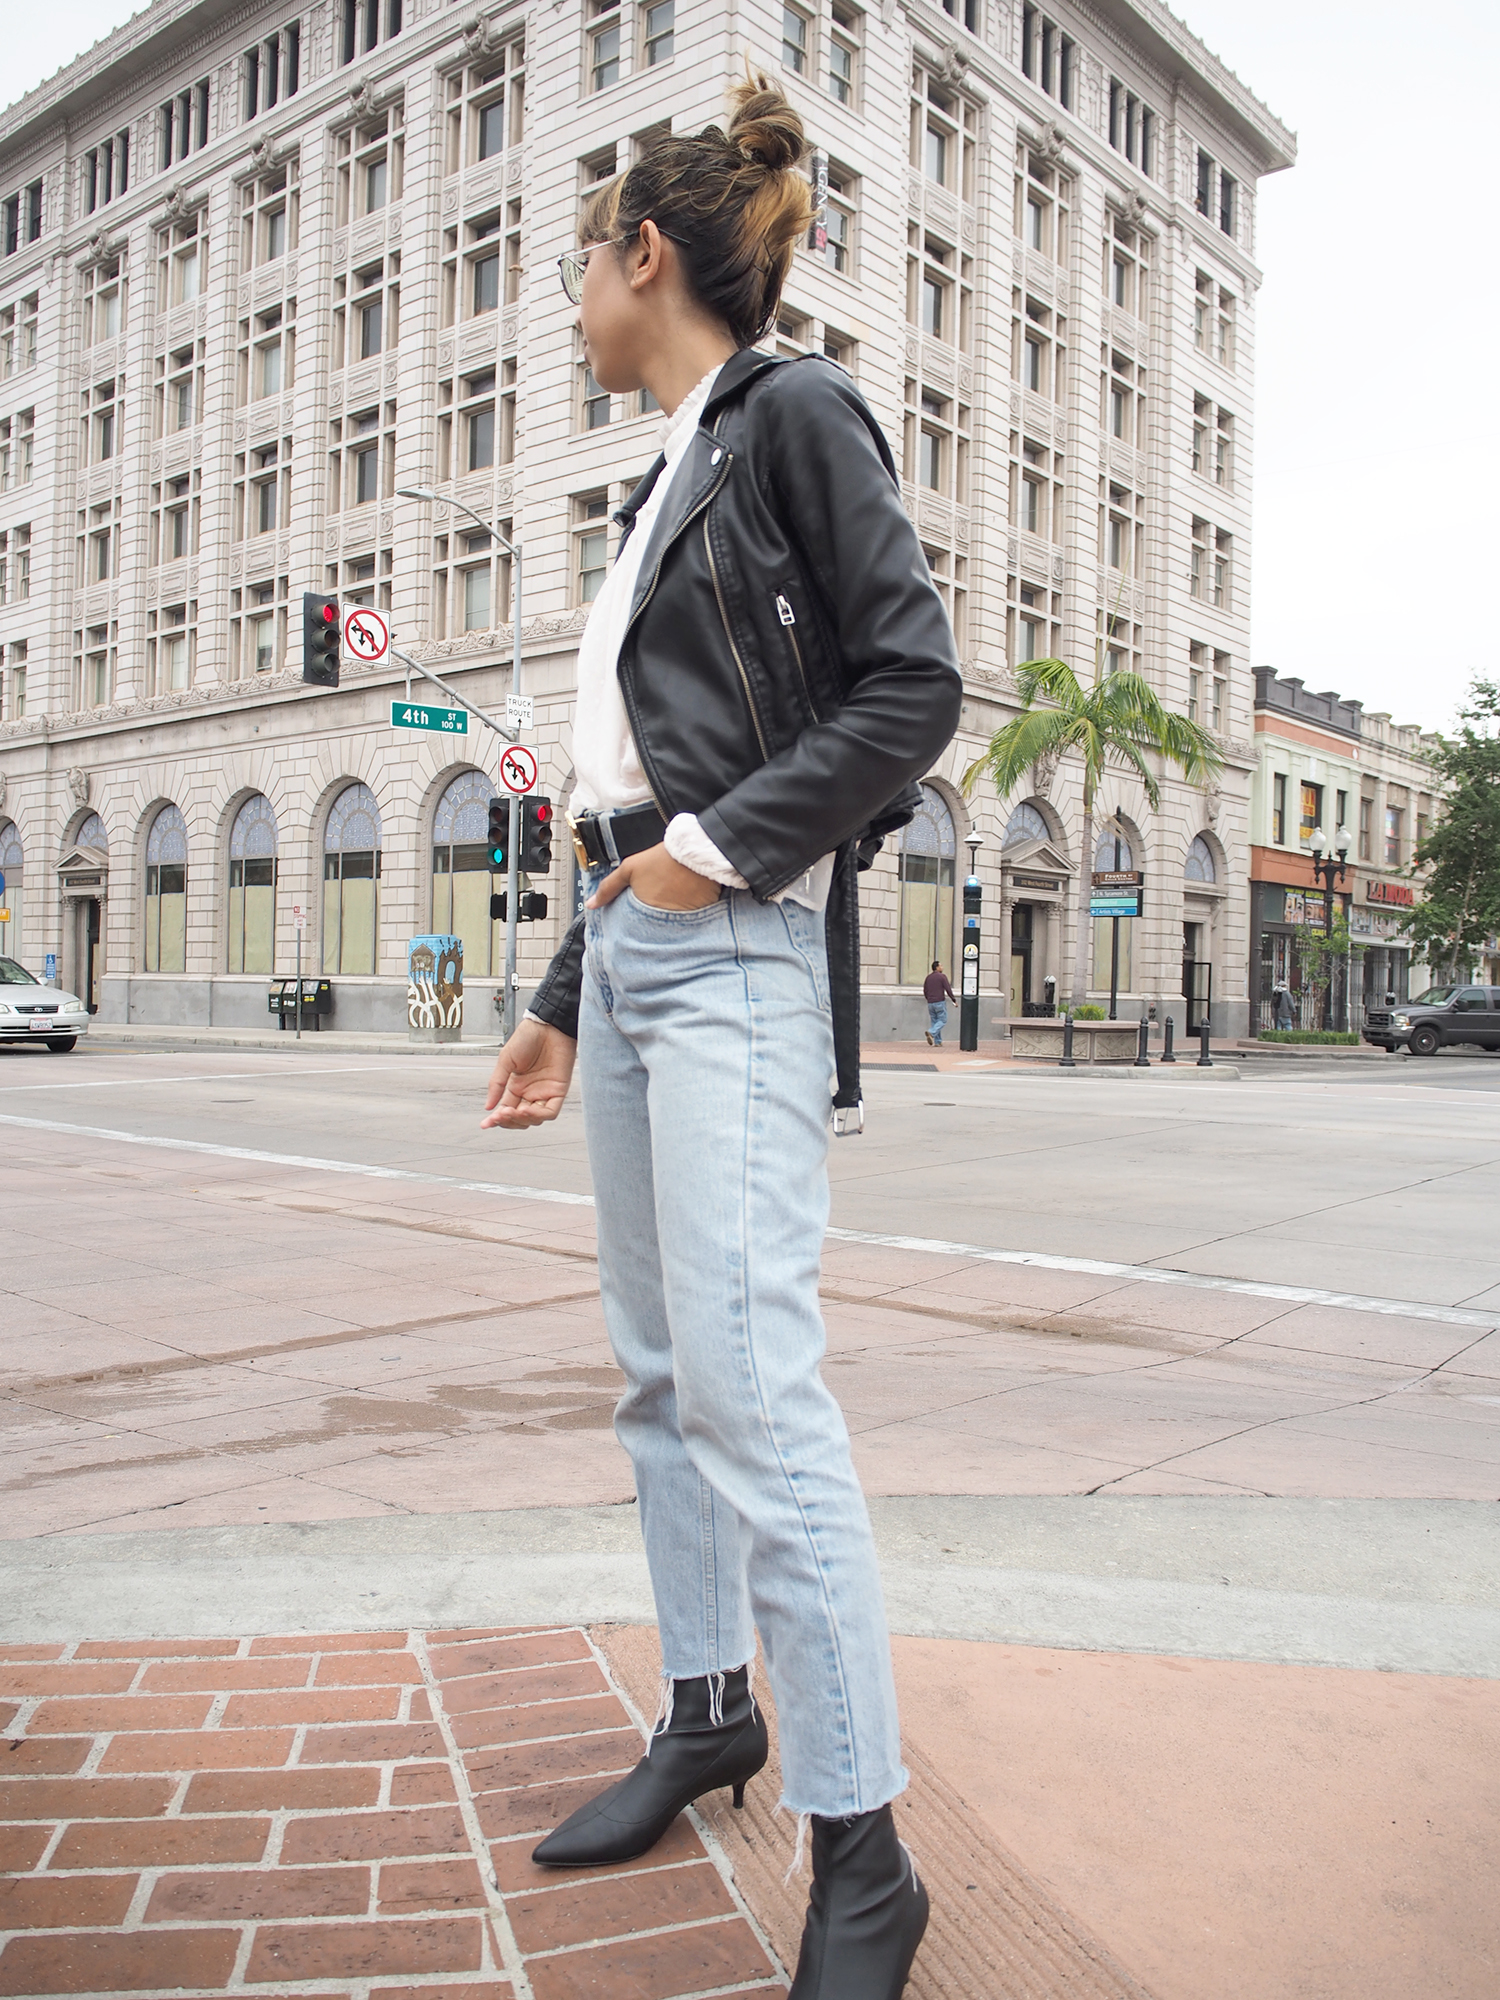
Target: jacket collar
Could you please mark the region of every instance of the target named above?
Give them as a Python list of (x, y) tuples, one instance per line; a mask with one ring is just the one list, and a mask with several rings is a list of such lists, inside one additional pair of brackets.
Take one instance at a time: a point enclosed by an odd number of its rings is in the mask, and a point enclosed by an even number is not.
[[(700, 429), (707, 428), (718, 411), (742, 392), (749, 384), (771, 369), (785, 364), (788, 357), (767, 354), (755, 348), (743, 348), (723, 364), (700, 418)], [(624, 529), (626, 538), (633, 529), (636, 517), (648, 498), (665, 466), (665, 456), (660, 453), (635, 488), (616, 511), (613, 518)]]

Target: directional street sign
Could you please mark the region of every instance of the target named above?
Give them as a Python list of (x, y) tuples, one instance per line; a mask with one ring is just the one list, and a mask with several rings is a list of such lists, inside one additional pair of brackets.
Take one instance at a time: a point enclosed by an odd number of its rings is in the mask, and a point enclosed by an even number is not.
[(519, 796), (531, 791), (537, 783), (538, 773), (537, 759), (531, 751), (523, 746), (513, 745), (504, 750), (501, 761), (501, 779), (507, 790)]
[(506, 723), (509, 728), (532, 728), (534, 719), (534, 697), (506, 694)]
[(430, 707), (425, 705), (398, 700), (391, 703), (391, 726), (464, 736), (468, 733), (467, 711), (461, 708)]
[(345, 613), (343, 631), (345, 646), (354, 658), (365, 664), (377, 663), (388, 654), (390, 642), (390, 628), (382, 614), (367, 607), (353, 607)]
[(1141, 915), (1141, 894), (1139, 890), (1113, 895), (1094, 893), (1090, 900), (1090, 912), (1093, 917), (1135, 917)]

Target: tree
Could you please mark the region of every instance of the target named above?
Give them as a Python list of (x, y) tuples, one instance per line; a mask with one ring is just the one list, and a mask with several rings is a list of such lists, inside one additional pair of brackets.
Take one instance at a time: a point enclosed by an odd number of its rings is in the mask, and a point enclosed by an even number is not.
[[(1346, 916), (1339, 910), (1332, 918), (1331, 927), (1326, 930), (1309, 925), (1297, 930), (1295, 945), (1304, 989), (1313, 992), (1318, 1017), (1327, 1019), (1329, 1027), (1337, 1026), (1327, 1008), (1327, 996), (1337, 980), (1339, 968), (1351, 966), (1369, 948), (1367, 941), (1352, 936)], [(1349, 1025), (1346, 1006), (1345, 1028)]]
[(1167, 709), (1143, 677), (1126, 671), (1105, 671), (1097, 659), (1093, 684), (1085, 689), (1070, 665), (1057, 658), (1026, 663), (1016, 671), (1022, 711), (994, 734), (988, 748), (964, 773), (963, 788), (967, 798), (987, 771), (1003, 801), (1039, 758), (1061, 752), (1075, 753), (1083, 762), (1083, 829), (1080, 867), (1078, 941), (1072, 982), (1075, 1005), (1087, 996), (1091, 957), (1090, 877), (1093, 865), (1095, 799), (1108, 765), (1134, 771), (1154, 812), (1160, 805), (1159, 783), (1148, 759), (1153, 755), (1177, 766), (1188, 783), (1206, 784), (1224, 768), (1216, 740), (1205, 727)]
[(1471, 959), (1486, 939), (1500, 933), (1500, 683), (1479, 679), (1471, 685), (1467, 706), (1459, 711), (1461, 730), (1431, 753), (1431, 762), (1447, 787), (1435, 823), (1414, 854), (1415, 868), (1427, 871), (1419, 898), (1402, 923), (1436, 975), (1466, 976)]

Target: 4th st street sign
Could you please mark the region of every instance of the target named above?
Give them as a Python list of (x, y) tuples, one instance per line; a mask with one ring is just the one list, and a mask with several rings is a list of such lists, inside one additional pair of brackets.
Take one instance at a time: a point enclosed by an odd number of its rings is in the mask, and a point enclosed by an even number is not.
[(399, 700), (391, 703), (391, 724), (395, 727), (466, 736), (468, 732), (467, 712), (463, 709), (435, 707)]

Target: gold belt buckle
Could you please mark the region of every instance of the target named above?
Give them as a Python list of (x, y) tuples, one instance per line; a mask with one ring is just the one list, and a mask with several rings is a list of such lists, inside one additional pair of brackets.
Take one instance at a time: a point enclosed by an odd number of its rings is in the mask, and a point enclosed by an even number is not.
[(581, 869), (586, 870), (594, 865), (589, 855), (579, 830), (579, 821), (570, 813), (564, 814), (578, 863)]

